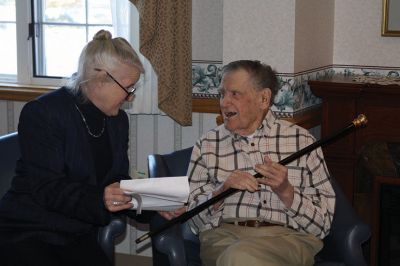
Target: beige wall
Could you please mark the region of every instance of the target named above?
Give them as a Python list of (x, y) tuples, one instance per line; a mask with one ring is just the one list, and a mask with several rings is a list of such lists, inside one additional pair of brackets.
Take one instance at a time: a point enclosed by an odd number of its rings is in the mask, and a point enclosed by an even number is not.
[(23, 102), (16, 102), (10, 101), (0, 100), (0, 135), (3, 135), (12, 132), (16, 131), (17, 129), (19, 117), (19, 113), (21, 112), (22, 108), (25, 103)]
[(334, 40), (334, 50), (333, 57), (334, 64), (356, 65), (383, 66), (400, 67), (400, 37), (381, 37), (381, 30), (382, 6), (382, 0), (335, 0), (335, 17)]
[(334, 12), (334, 1), (330, 0), (326, 1), (314, 0), (296, 0), (295, 17), (295, 45), (294, 66), (292, 72), (296, 73), (307, 70), (323, 66), (331, 65), (333, 62), (333, 48)]
[(292, 0), (274, 0), (270, 1), (260, 0), (224, 0), (223, 7), (223, 60), (224, 64), (239, 59), (256, 59), (271, 65), (278, 72), (293, 72), (295, 7)]
[(319, 67), (333, 64), (346, 65), (354, 65), (400, 67), (400, 37), (381, 37), (382, 0), (323, 0), (272, 0), (268, 1), (260, 0), (224, 0), (223, 5), (223, 63), (239, 59), (258, 59), (272, 65), (279, 73), (295, 73)]
[(332, 64), (333, 56), (334, 1), (304, 0), (299, 1), (287, 0), (276, 1), (253, 0), (244, 1), (236, 0), (225, 0), (223, 7), (223, 63), (239, 59), (258, 59), (273, 66), (278, 73), (294, 73)]
[(223, 20), (222, 12), (223, 0), (192, 0), (192, 60), (199, 60), (222, 61), (222, 49), (223, 28), (222, 18)]

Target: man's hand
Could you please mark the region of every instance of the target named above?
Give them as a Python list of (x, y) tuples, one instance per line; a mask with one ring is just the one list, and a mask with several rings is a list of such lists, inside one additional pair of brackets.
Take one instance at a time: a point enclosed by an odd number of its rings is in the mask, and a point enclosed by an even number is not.
[(221, 193), (226, 190), (230, 188), (233, 188), (241, 190), (247, 190), (251, 192), (257, 191), (258, 187), (258, 183), (256, 178), (250, 174), (246, 172), (238, 171), (239, 170), (232, 172), (232, 174), (227, 178), (219, 192), (220, 193), (214, 194), (214, 196)]
[(111, 212), (115, 212), (120, 211), (125, 209), (129, 209), (133, 207), (133, 205), (130, 201), (132, 200), (131, 196), (127, 195), (125, 195), (123, 190), (120, 187), (119, 181), (109, 185), (104, 189), (103, 200), (105, 206), (107, 210)]
[(267, 156), (264, 156), (264, 164), (257, 164), (255, 167), (256, 171), (263, 175), (266, 178), (259, 178), (258, 183), (270, 186), (273, 192), (277, 194), (280, 199), (285, 205), (287, 207), (291, 206), (293, 202), (294, 193), (294, 189), (288, 179), (288, 171), (286, 167), (278, 163), (274, 162)]
[(173, 211), (159, 211), (158, 213), (163, 217), (168, 220), (170, 220), (174, 218), (179, 216), (185, 212), (186, 212), (187, 207), (182, 207)]
[[(220, 189), (213, 192), (213, 197), (214, 197), (229, 189), (229, 188), (233, 188), (241, 190), (246, 190), (251, 192), (255, 192), (258, 188), (258, 183), (256, 178), (250, 174), (249, 173), (236, 170), (227, 178), (223, 185)], [(216, 210), (221, 206), (222, 202), (223, 201), (221, 201), (213, 205), (214, 210)]]

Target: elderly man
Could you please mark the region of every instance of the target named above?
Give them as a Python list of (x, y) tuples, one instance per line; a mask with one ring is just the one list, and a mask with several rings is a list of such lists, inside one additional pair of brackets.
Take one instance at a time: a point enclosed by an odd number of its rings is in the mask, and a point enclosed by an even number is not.
[[(201, 257), (204, 265), (313, 265), (315, 254), (323, 247), (322, 239), (328, 234), (334, 213), (335, 195), (329, 180), (329, 174), (320, 148), (284, 166), (277, 163), (282, 159), (314, 142), (314, 138), (305, 129), (285, 121), (277, 119), (269, 109), (277, 86), (276, 77), (270, 66), (263, 64), (258, 61), (241, 60), (230, 63), (225, 67), (220, 90), (220, 107), (225, 123), (206, 133), (199, 139), (194, 147), (188, 172), (190, 185), (189, 209), (194, 208), (210, 198), (230, 188), (236, 188), (240, 191), (200, 213), (190, 221), (192, 229), (199, 233), (201, 244)], [(257, 180), (253, 175), (259, 173), (265, 177)]]

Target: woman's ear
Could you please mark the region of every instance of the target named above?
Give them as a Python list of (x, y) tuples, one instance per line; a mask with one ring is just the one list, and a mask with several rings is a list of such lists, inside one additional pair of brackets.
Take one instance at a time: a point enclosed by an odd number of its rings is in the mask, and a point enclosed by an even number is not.
[(106, 75), (105, 71), (98, 71), (96, 74), (95, 83), (97, 83), (97, 86), (103, 86), (107, 81), (107, 73)]

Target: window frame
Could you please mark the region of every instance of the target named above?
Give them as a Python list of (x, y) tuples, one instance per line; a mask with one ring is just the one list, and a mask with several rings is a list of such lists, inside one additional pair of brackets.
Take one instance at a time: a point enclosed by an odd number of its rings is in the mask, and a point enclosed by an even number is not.
[[(65, 84), (68, 78), (69, 77), (59, 77), (36, 75), (35, 73), (36, 68), (35, 55), (34, 51), (36, 50), (35, 43), (33, 36), (35, 33), (34, 25), (35, 7), (35, 0), (15, 0), (16, 18), (16, 32), (17, 54), (17, 72), (16, 76), (12, 75), (0, 74), (0, 83), (7, 84), (31, 85), (40, 87), (45, 86), (59, 87)], [(76, 25), (81, 25), (87, 29), (91, 24), (87, 24), (87, 16), (86, 19), (86, 24), (76, 23)], [(87, 5), (87, 0), (85, 0), (85, 4)], [(97, 23), (93, 26), (99, 25)], [(46, 22), (45, 24), (50, 24)]]
[[(0, 81), (5, 82), (14, 82), (16, 79), (16, 75), (10, 74), (0, 73)], [(17, 33), (17, 26), (16, 28), (17, 18), (15, 13), (15, 21), (11, 20), (4, 20), (0, 21), (3, 24), (15, 25), (16, 35)], [(16, 5), (15, 0), (14, 1), (14, 2)]]
[(34, 56), (32, 48), (33, 42), (31, 37), (30, 26), (29, 26), (32, 21), (33, 9), (32, 0), (15, 0), (16, 8), (16, 27), (17, 31), (16, 35), (17, 41), (17, 73), (16, 77), (13, 81), (5, 80), (1, 80), (1, 82), (8, 82), (17, 84), (21, 84), (53, 86), (60, 86), (67, 80), (63, 78), (54, 79), (56, 78), (34, 77), (33, 73), (33, 56)]
[[(67, 77), (46, 75), (42, 75), (45, 71), (45, 62), (41, 59), (45, 53), (44, 47), (45, 39), (43, 38), (46, 25), (47, 26), (57, 26), (61, 27), (66, 26), (73, 26), (81, 28), (85, 30), (85, 39), (86, 43), (93, 37), (88, 35), (90, 31), (90, 27), (113, 27), (113, 24), (101, 23), (89, 23), (89, 0), (84, 0), (85, 12), (84, 22), (51, 22), (43, 20), (44, 6), (42, 0), (31, 0), (31, 21), (29, 25), (29, 33), (32, 40), (32, 50), (33, 54), (32, 61), (32, 69), (33, 77), (36, 78), (56, 79), (69, 78)], [(111, 16), (111, 9), (110, 14)]]

